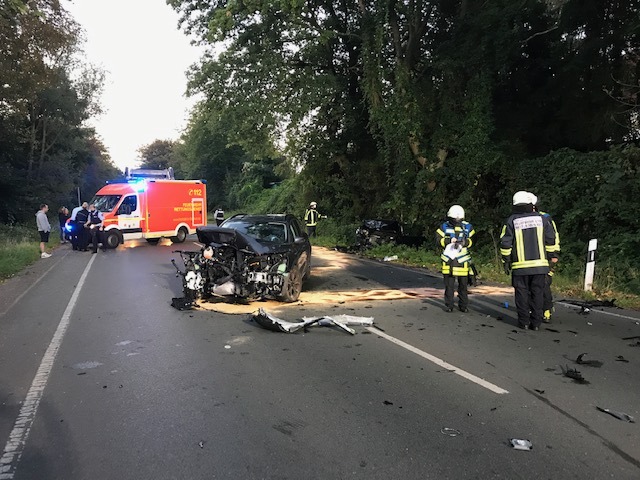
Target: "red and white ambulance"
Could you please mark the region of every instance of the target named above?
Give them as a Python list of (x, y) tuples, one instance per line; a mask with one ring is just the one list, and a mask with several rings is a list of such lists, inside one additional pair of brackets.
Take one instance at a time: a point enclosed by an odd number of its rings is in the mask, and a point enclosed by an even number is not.
[(97, 192), (92, 202), (104, 215), (104, 223), (103, 244), (109, 248), (115, 248), (124, 241), (143, 238), (154, 244), (162, 237), (168, 237), (174, 242), (184, 242), (188, 234), (194, 234), (196, 227), (206, 225), (207, 221), (206, 182), (199, 180), (178, 180), (149, 177), (131, 177), (108, 184)]

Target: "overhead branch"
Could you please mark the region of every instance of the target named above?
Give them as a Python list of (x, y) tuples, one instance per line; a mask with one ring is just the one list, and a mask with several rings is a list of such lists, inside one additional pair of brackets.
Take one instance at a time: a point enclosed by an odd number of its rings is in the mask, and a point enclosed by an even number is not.
[(521, 42), (521, 44), (523, 44), (527, 43), (534, 38), (548, 33), (558, 28), (558, 24), (546, 30), (539, 32), (536, 33), (530, 36), (526, 39)]

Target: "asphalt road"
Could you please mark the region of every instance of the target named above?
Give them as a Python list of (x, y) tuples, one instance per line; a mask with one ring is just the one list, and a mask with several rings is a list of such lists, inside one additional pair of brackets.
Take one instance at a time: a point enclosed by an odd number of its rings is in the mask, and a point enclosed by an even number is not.
[[(594, 408), (600, 406), (640, 417), (640, 348), (632, 346), (640, 339), (622, 340), (640, 334), (638, 313), (613, 310), (580, 315), (576, 309), (558, 305), (554, 323), (538, 332), (516, 330), (514, 307), (503, 308), (509, 297), (472, 295), (470, 313), (445, 313), (440, 299), (373, 301), (288, 307), (278, 314), (291, 321), (304, 316), (338, 314), (373, 316), (380, 330), (359, 328), (354, 336), (326, 327), (290, 335), (263, 330), (246, 315), (228, 315), (207, 311), (180, 312), (170, 307), (171, 296), (180, 296), (180, 284), (170, 263), (172, 246), (166, 241), (155, 247), (142, 242), (92, 256), (62, 247), (23, 274), (0, 286), (0, 446), (4, 448), (0, 468), (0, 479), (348, 479), (527, 479), (640, 479), (640, 439), (637, 424), (625, 422)], [(416, 270), (354, 259), (348, 272), (389, 288), (440, 287), (441, 280)], [(562, 375), (561, 367), (578, 368), (589, 383), (579, 384)], [(510, 438), (529, 439), (533, 445), (531, 452), (512, 449)], [(599, 367), (575, 364), (576, 355), (587, 352), (583, 359), (603, 362)], [(308, 288), (319, 288), (312, 278)]]

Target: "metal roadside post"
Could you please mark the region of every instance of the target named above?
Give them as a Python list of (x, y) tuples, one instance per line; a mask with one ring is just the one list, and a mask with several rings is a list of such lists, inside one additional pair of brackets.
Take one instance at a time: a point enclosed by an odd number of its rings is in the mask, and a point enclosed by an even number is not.
[(597, 239), (590, 239), (588, 246), (588, 251), (585, 275), (584, 291), (592, 291), (593, 287), (593, 283), (595, 267), (595, 255), (597, 247)]

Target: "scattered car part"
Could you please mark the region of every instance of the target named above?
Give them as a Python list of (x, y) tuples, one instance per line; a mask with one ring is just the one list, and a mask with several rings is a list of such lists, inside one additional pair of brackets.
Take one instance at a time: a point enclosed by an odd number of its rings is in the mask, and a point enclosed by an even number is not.
[(578, 356), (575, 361), (577, 364), (590, 366), (598, 368), (602, 366), (603, 362), (595, 360), (584, 360), (583, 357), (588, 354), (587, 353), (583, 353), (579, 355)]
[(510, 443), (515, 450), (529, 451), (533, 449), (533, 445), (529, 440), (512, 438), (511, 440), (510, 438)]
[(576, 383), (585, 384), (590, 383), (586, 380), (585, 380), (581, 373), (576, 369), (570, 369), (568, 366), (564, 367), (561, 366), (562, 372), (565, 377), (573, 379)]
[(635, 419), (634, 417), (623, 412), (619, 412), (611, 410), (607, 408), (603, 408), (598, 406), (595, 407), (600, 411), (608, 414), (620, 420), (625, 421), (631, 423), (635, 423)]
[(343, 315), (316, 317), (303, 317), (301, 321), (295, 322), (289, 322), (281, 319), (271, 314), (260, 308), (258, 312), (252, 316), (254, 321), (264, 328), (274, 331), (278, 331), (288, 333), (294, 333), (300, 330), (314, 325), (331, 327), (335, 326), (352, 335), (356, 333), (354, 329), (350, 328), (349, 325), (358, 326), (373, 326), (373, 317), (360, 317), (347, 315)]

